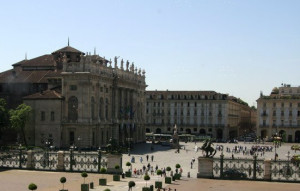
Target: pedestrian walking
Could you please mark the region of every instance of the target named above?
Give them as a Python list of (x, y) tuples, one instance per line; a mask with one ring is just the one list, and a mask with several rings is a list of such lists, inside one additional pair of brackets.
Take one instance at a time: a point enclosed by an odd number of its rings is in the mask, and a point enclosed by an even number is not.
[(146, 155), (146, 159), (148, 163), (149, 155)]
[(153, 162), (154, 158), (153, 154), (151, 157), (151, 161)]
[(140, 158), (140, 162), (142, 163), (143, 162), (143, 158), (141, 156)]

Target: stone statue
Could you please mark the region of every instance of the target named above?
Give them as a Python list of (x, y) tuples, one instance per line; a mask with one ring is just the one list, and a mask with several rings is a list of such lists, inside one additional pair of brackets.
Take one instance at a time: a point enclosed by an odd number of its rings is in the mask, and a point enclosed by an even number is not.
[(141, 68), (139, 68), (138, 73), (140, 76), (141, 74)]
[(211, 157), (211, 158), (216, 154), (216, 150), (212, 147), (213, 145), (212, 141), (210, 140), (212, 139), (207, 139), (205, 140), (204, 141), (204, 142), (201, 148), (201, 150), (205, 152), (205, 157), (207, 158)]
[(123, 69), (123, 64), (124, 62), (122, 58), (121, 63), (121, 68), (123, 71), (124, 67)]
[(126, 65), (126, 69), (128, 72), (129, 68), (129, 61), (127, 59)]
[(174, 127), (174, 132), (172, 136), (172, 146), (171, 144), (172, 148), (177, 149), (177, 152), (179, 152), (180, 147), (179, 142), (179, 138), (177, 130), (177, 128), (176, 123)]
[(112, 60), (110, 58), (109, 65), (110, 69), (112, 67), (111, 63), (112, 65)]
[(117, 68), (118, 68), (117, 63), (117, 59), (120, 57), (115, 56), (114, 59), (114, 67)]
[(102, 63), (105, 67), (106, 65), (106, 61), (104, 56), (102, 59)]
[(174, 135), (177, 134), (177, 127), (175, 123), (174, 130)]

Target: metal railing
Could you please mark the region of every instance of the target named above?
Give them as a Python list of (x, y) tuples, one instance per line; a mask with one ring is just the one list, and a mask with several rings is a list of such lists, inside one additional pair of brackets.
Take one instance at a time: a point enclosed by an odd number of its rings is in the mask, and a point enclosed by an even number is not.
[(256, 180), (259, 179), (263, 179), (264, 177), (264, 161), (262, 160), (258, 160), (255, 154), (253, 158), (254, 159), (245, 159), (235, 158), (237, 159), (229, 158), (224, 158), (224, 155), (221, 154), (220, 158), (214, 158), (213, 161), (213, 176), (216, 178), (220, 178), (222, 179), (227, 177), (227, 172), (228, 174), (230, 170), (234, 170), (234, 171), (239, 173), (245, 177), (243, 178)]

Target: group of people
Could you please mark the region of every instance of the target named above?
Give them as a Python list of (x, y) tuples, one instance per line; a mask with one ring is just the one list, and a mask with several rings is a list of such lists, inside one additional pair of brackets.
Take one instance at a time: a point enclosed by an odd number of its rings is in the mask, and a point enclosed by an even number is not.
[[(227, 146), (225, 149), (227, 153), (231, 153), (232, 154), (232, 158), (234, 158), (234, 154), (251, 155), (251, 156), (255, 154), (262, 156), (266, 155), (265, 154), (265, 152), (272, 152), (273, 150), (273, 146), (269, 146), (265, 145), (261, 146), (262, 145), (254, 145), (250, 147), (240, 145), (236, 145), (231, 148)], [(221, 152), (224, 151), (224, 146), (222, 145), (216, 145), (216, 150)]]
[[(154, 160), (154, 156), (152, 154), (151, 156), (151, 162), (155, 161)], [(133, 163), (135, 162), (135, 158), (133, 155), (131, 161)], [(149, 159), (149, 155), (146, 155), (146, 160), (148, 163)], [(143, 163), (143, 158), (141, 155), (140, 159), (140, 163)]]

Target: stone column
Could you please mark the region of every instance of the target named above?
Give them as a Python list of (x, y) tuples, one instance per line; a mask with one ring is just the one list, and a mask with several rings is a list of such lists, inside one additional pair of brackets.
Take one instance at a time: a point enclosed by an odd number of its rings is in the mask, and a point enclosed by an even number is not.
[(264, 163), (264, 180), (271, 180), (271, 160), (265, 160)]
[(64, 151), (58, 151), (58, 160), (57, 167), (57, 171), (64, 171), (65, 170), (64, 165)]
[(26, 168), (29, 169), (34, 169), (35, 168), (34, 159), (34, 151), (30, 150), (28, 151), (27, 152), (27, 159)]
[(213, 178), (213, 158), (207, 158), (199, 157), (198, 160), (198, 169), (197, 178)]

